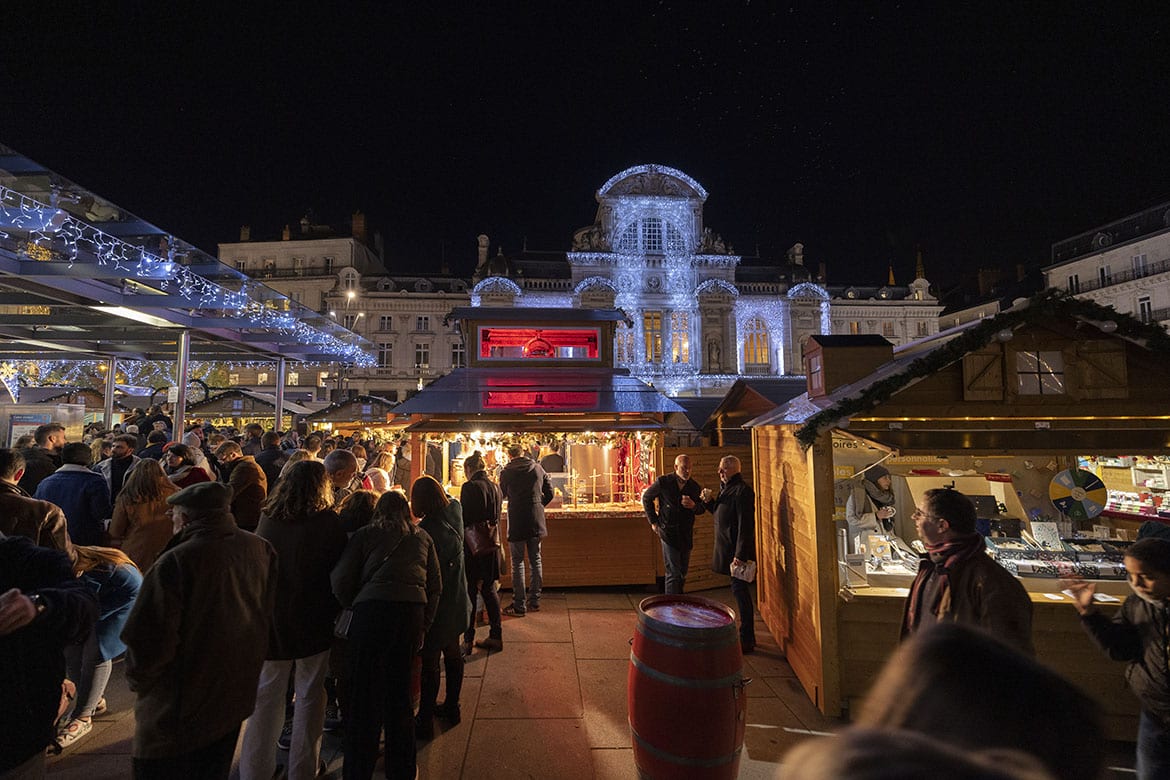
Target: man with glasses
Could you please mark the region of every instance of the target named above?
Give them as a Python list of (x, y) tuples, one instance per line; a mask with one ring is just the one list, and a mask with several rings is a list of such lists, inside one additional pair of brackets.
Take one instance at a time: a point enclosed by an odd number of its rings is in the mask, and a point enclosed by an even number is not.
[(903, 638), (936, 622), (952, 621), (982, 628), (1006, 643), (1030, 655), (1034, 654), (1031, 635), (1032, 605), (1029, 596), (1020, 581), (987, 555), (984, 537), (975, 531), (976, 511), (970, 499), (957, 490), (944, 488), (925, 491), (921, 505), (912, 516), (918, 534), (927, 551), (921, 555), (919, 570), (905, 603), (902, 630)]

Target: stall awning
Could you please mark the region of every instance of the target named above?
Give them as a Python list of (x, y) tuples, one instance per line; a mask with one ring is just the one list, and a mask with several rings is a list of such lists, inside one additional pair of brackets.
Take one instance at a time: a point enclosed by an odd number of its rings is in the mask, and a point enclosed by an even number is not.
[(565, 432), (604, 431), (639, 431), (666, 430), (671, 427), (664, 422), (653, 418), (635, 417), (603, 418), (591, 416), (587, 417), (570, 416), (526, 417), (519, 421), (514, 416), (505, 418), (478, 415), (464, 418), (430, 418), (412, 423), (405, 428), (405, 432), (468, 433), (478, 431), (512, 431), (521, 429), (527, 433), (542, 432), (554, 433)]
[(631, 376), (623, 369), (492, 369), (470, 368), (456, 370), (432, 383), (413, 397), (399, 404), (394, 411), (397, 416), (413, 415), (532, 414), (573, 412), (583, 414), (665, 414), (685, 411), (682, 407), (653, 387)]

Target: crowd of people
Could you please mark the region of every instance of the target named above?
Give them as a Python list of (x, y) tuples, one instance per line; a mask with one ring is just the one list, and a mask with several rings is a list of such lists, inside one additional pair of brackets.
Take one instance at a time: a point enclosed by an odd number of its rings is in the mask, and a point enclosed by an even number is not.
[[(465, 548), (463, 505), (429, 475), (403, 485), (399, 445), (314, 434), (302, 437), (249, 426), (239, 435), (194, 423), (177, 438), (167, 417), (154, 409), (111, 431), (87, 430), (85, 441), (67, 442), (65, 426), (50, 422), (0, 454), (0, 645), (7, 662), (0, 671), (0, 728), (5, 734), (0, 777), (43, 777), (45, 748), (59, 751), (85, 738), (106, 706), (104, 694), (114, 659), (124, 657), (126, 679), (137, 696), (132, 754), (135, 777), (227, 777), (241, 732), (240, 775), (267, 780), (275, 774), (278, 747), (288, 750), (286, 777), (309, 779), (319, 775), (322, 733), (343, 731), (346, 778), (370, 778), (385, 731), (387, 776), (414, 777), (416, 741), (435, 738), (435, 720), (456, 725), (465, 653), (503, 650), (498, 595), (501, 549), (486, 560)], [(491, 481), (462, 493), (481, 493), (467, 522), (481, 525), (499, 541), (500, 491)], [(488, 638), (476, 643), (474, 605), (478, 595), (492, 615)], [(410, 685), (416, 658), (421, 660), (422, 697), (416, 716)], [(467, 474), (486, 481), (478, 452), (467, 460)], [(440, 660), (446, 676), (446, 694), (440, 704)], [(347, 631), (339, 628), (342, 609), (352, 612)]]

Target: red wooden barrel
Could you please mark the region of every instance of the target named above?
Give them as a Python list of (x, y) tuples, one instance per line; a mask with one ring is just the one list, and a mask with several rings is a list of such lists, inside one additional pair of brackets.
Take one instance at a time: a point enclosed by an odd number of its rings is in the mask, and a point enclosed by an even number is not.
[(734, 612), (721, 603), (695, 596), (669, 595), (649, 597), (640, 603), (628, 674), (628, 712), (636, 765), (642, 778), (669, 778), (673, 780), (732, 778), (737, 777), (745, 730), (746, 708), (742, 660)]

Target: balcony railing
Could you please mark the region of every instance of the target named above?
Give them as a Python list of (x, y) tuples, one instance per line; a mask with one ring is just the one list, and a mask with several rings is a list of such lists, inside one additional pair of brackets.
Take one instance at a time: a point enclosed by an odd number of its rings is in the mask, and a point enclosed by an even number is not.
[(1145, 267), (1111, 274), (1104, 279), (1090, 279), (1082, 281), (1075, 285), (1065, 285), (1059, 288), (1074, 294), (1088, 292), (1170, 271), (1170, 259), (1147, 264)]

